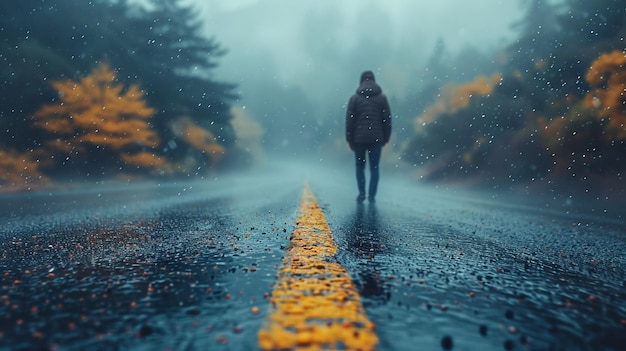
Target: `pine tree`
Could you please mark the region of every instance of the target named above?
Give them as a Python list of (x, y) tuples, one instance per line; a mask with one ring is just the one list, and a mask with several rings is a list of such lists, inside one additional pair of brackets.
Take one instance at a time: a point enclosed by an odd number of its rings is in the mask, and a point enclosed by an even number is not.
[(47, 1), (37, 0), (23, 0), (16, 2), (0, 2), (0, 82), (0, 147), (15, 148), (19, 153), (41, 147), (39, 142), (49, 137), (45, 129), (35, 127), (29, 117), (41, 106), (55, 100), (57, 93), (49, 81), (79, 80), (88, 74), (96, 64), (104, 59), (117, 68), (116, 81), (128, 86), (139, 82), (145, 92), (144, 98), (156, 111), (150, 122), (164, 145), (178, 145), (177, 149), (164, 156), (176, 161), (186, 157), (193, 146), (174, 134), (171, 125), (182, 116), (190, 117), (196, 126), (208, 130), (223, 147), (230, 147), (234, 141), (234, 132), (230, 123), (230, 101), (236, 97), (233, 92), (236, 85), (218, 82), (213, 79), (213, 71), (225, 52), (215, 40), (204, 36), (196, 9), (179, 0), (154, 1), (152, 5), (146, 7), (138, 2), (127, 0), (98, 0), (86, 1), (64, 0)]
[(190, 5), (184, 6), (180, 0), (162, 0), (154, 3), (154, 7), (149, 10), (144, 9), (131, 18), (133, 25), (125, 44), (132, 46), (132, 54), (127, 57), (127, 61), (121, 62), (121, 72), (129, 75), (136, 74), (142, 81), (142, 86), (149, 92), (148, 99), (152, 104), (159, 107), (159, 112), (155, 119), (155, 126), (164, 137), (173, 136), (169, 124), (181, 116), (188, 116), (201, 127), (214, 131), (220, 143), (231, 146), (234, 141), (234, 134), (230, 126), (229, 101), (237, 96), (232, 92), (236, 85), (218, 82), (212, 80), (212, 72), (217, 66), (216, 60), (226, 53), (214, 39), (205, 37), (201, 32), (201, 24), (198, 19), (196, 9)]
[[(592, 1), (584, 0), (566, 0), (567, 10), (560, 18), (561, 25), (568, 40), (574, 42), (578, 45), (584, 45), (587, 50), (591, 49), (601, 42), (618, 38), (623, 38), (626, 29), (626, 8), (622, 0), (596, 0)], [(623, 39), (619, 44), (623, 47)]]

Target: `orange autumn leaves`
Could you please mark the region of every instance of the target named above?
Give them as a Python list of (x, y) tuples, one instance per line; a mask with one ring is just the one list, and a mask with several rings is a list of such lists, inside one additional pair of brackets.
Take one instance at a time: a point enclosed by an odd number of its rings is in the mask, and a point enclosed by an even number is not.
[[(515, 74), (502, 79), (496, 74), (491, 79), (482, 77), (464, 85), (447, 87), (442, 92), (439, 99), (414, 121), (417, 135), (415, 140), (427, 140), (423, 154), (449, 158), (429, 163), (431, 167), (445, 167), (450, 164), (465, 175), (468, 169), (478, 170), (489, 175), (499, 172), (519, 172), (519, 177), (529, 179), (546, 175), (561, 177), (608, 174), (618, 167), (610, 162), (621, 152), (620, 145), (626, 138), (626, 52), (617, 50), (600, 55), (589, 67), (584, 77), (589, 89), (583, 96), (571, 94), (552, 98), (543, 109), (537, 109), (529, 102), (536, 97), (528, 93), (534, 84)], [(519, 122), (505, 129), (500, 118)], [(494, 167), (498, 159), (506, 159), (506, 164)], [(488, 120), (485, 125), (477, 125), (482, 122), (486, 113)], [(407, 154), (412, 151), (413, 144), (408, 144)], [(473, 141), (472, 147), (468, 146), (468, 140)]]
[[(593, 62), (585, 77), (591, 88), (581, 101), (574, 103), (568, 114), (564, 116), (560, 116), (547, 122), (542, 118), (539, 123), (542, 127), (542, 134), (545, 139), (553, 138), (557, 140), (546, 140), (547, 145), (552, 146), (563, 138), (571, 138), (585, 129), (581, 126), (592, 124), (602, 124), (602, 138), (606, 142), (613, 140), (626, 140), (626, 53), (621, 51), (614, 51), (602, 55)], [(582, 135), (578, 138), (589, 137)]]
[(34, 188), (39, 184), (49, 181), (44, 175), (40, 172), (38, 162), (34, 159), (32, 155), (25, 153), (19, 153), (13, 150), (6, 151), (0, 150), (0, 190), (5, 191), (15, 191)]
[(615, 146), (621, 141), (626, 140), (626, 53), (621, 50), (603, 54), (594, 61), (584, 77), (590, 86), (590, 91), (579, 101), (572, 102), (566, 114), (547, 120), (544, 116), (537, 120), (543, 146), (552, 153), (554, 160), (553, 172), (558, 175), (566, 175), (570, 173), (588, 173), (589, 168), (599, 169), (609, 173), (615, 167), (606, 163), (610, 160), (619, 158)]
[(471, 82), (463, 85), (450, 85), (444, 88), (440, 98), (434, 104), (427, 108), (423, 115), (418, 118), (416, 127), (419, 130), (422, 125), (433, 122), (440, 116), (446, 113), (452, 114), (468, 106), (473, 96), (484, 96), (488, 95), (492, 92), (495, 85), (502, 80), (501, 75), (497, 74), (488, 79), (482, 76)]
[(69, 80), (51, 83), (59, 93), (61, 102), (43, 107), (33, 115), (36, 126), (54, 134), (56, 139), (49, 141), (46, 146), (49, 151), (56, 153), (93, 156), (94, 153), (106, 153), (117, 159), (121, 159), (127, 166), (148, 168), (162, 166), (165, 162), (151, 150), (160, 143), (159, 137), (147, 121), (156, 111), (148, 106), (144, 99), (144, 94), (135, 83), (125, 90), (123, 84), (117, 84), (115, 74), (107, 64), (101, 64), (89, 75), (76, 82)]
[[(157, 111), (147, 104), (145, 94), (138, 84), (124, 85), (117, 78), (114, 70), (107, 63), (101, 63), (90, 74), (75, 81), (70, 79), (52, 82), (52, 86), (59, 94), (58, 100), (54, 103), (43, 106), (31, 116), (32, 125), (43, 132), (40, 147), (24, 152), (9, 150), (0, 150), (0, 191), (13, 191), (30, 189), (49, 180), (46, 171), (62, 171), (86, 173), (85, 169), (100, 169), (103, 176), (128, 176), (132, 174), (140, 175), (148, 173), (172, 176), (186, 172), (190, 169), (189, 165), (181, 165), (161, 154), (158, 149), (162, 144), (162, 139), (150, 122)], [(198, 154), (196, 162), (213, 168), (227, 151), (216, 140), (212, 133), (196, 124), (191, 118), (182, 116), (174, 122), (178, 128), (173, 128), (175, 136)]]
[[(607, 130), (612, 136), (621, 140), (626, 138), (626, 53), (622, 51), (615, 51), (602, 55), (592, 63), (585, 78), (592, 88), (583, 99), (584, 107), (591, 110), (598, 119), (607, 119)], [(418, 131), (426, 124), (434, 122), (445, 114), (453, 114), (468, 106), (471, 99), (478, 96), (488, 96), (502, 79), (501, 75), (496, 74), (489, 79), (485, 77), (479, 77), (475, 80), (463, 85), (451, 85), (445, 88), (440, 97), (434, 104), (428, 107), (422, 115), (418, 117), (416, 127)], [(554, 118), (554, 126), (545, 126), (551, 128), (563, 124), (562, 118)]]
[(214, 135), (209, 131), (197, 125), (188, 117), (182, 117), (172, 123), (172, 128), (175, 134), (180, 138), (207, 157), (212, 161), (212, 165), (218, 163), (226, 151), (224, 147), (218, 143)]
[(626, 140), (626, 52), (620, 51), (614, 51), (602, 55), (593, 63), (586, 76), (587, 82), (592, 86), (592, 90), (587, 94), (584, 100), (586, 107), (594, 110), (600, 119), (606, 119), (606, 128), (610, 138), (615, 138), (621, 140)]

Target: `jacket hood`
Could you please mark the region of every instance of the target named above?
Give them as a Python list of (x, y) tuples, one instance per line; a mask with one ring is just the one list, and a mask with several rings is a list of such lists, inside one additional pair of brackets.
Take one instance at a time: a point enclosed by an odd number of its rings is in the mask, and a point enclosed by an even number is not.
[(373, 72), (371, 71), (364, 71), (361, 75), (360, 79), (360, 83), (362, 83), (367, 80), (375, 81), (375, 77)]
[(375, 81), (371, 80), (365, 80), (365, 81), (361, 83), (356, 92), (358, 94), (365, 96), (374, 96), (379, 95), (383, 92), (381, 88)]

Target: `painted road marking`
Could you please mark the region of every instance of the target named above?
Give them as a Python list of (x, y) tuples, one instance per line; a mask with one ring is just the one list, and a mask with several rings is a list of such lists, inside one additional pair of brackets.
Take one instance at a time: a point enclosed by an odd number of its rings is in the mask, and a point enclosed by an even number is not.
[(324, 215), (308, 185), (305, 185), (294, 230), (291, 241), (270, 300), (270, 314), (264, 326), (258, 333), (259, 347), (264, 350), (375, 350), (378, 343), (374, 324), (368, 320), (357, 290), (345, 268), (336, 262), (335, 254), (337, 250), (331, 232)]

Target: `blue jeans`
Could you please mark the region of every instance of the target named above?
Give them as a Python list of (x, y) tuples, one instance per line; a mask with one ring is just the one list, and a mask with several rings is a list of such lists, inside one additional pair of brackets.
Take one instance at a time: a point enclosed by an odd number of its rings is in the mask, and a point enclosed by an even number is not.
[(379, 179), (379, 165), (382, 149), (382, 145), (378, 143), (373, 143), (371, 144), (353, 144), (353, 150), (355, 155), (356, 165), (356, 176), (359, 195), (365, 196), (365, 189), (366, 181), (365, 176), (366, 152), (369, 160), (370, 175), (371, 177), (369, 185), (369, 192), (368, 194), (370, 198), (375, 198), (377, 191), (377, 187)]

